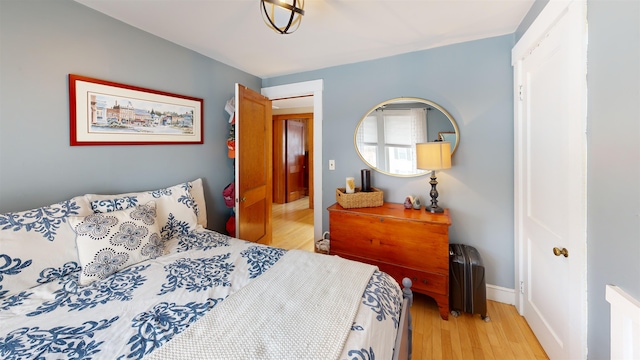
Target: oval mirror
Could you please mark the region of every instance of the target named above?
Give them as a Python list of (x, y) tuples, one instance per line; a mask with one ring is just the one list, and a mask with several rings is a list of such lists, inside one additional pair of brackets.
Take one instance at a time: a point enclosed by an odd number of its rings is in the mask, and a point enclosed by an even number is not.
[(459, 144), (459, 132), (457, 124), (451, 115), (439, 105), (431, 101), (418, 98), (396, 98), (379, 103), (368, 111), (358, 124), (354, 136), (354, 141), (356, 150), (361, 159), (374, 170), (392, 176), (408, 177), (424, 175), (430, 171), (416, 169), (415, 143), (442, 141), (447, 141), (451, 143), (451, 151), (452, 157)]

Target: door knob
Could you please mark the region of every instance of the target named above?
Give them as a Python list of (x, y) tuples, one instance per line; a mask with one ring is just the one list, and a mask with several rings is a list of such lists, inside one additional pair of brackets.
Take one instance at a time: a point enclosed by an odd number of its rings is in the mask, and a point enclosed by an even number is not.
[(245, 202), (246, 201), (246, 197), (242, 197), (241, 199), (240, 197), (240, 202)]
[(558, 247), (554, 247), (553, 250), (554, 255), (557, 256), (563, 255), (564, 257), (568, 257), (568, 250), (565, 248), (559, 249)]

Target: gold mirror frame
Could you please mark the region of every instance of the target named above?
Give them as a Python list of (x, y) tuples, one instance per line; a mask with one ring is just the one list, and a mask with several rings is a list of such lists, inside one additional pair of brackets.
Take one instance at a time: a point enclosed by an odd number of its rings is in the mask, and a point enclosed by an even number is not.
[[(430, 172), (427, 170), (416, 170), (416, 173), (412, 174), (398, 174), (389, 172), (378, 168), (367, 161), (362, 154), (361, 150), (358, 146), (358, 132), (366, 118), (373, 112), (380, 108), (383, 108), (390, 104), (405, 103), (421, 103), (438, 110), (449, 120), (453, 128), (453, 131), (442, 131), (438, 132), (438, 139), (443, 141), (448, 134), (455, 134), (456, 141), (452, 149), (451, 155), (454, 155), (460, 143), (460, 134), (458, 126), (454, 118), (448, 111), (438, 104), (432, 101), (420, 98), (410, 97), (400, 97), (387, 100), (377, 104), (368, 110), (358, 123), (354, 133), (354, 146), (358, 155), (365, 164), (374, 170), (390, 176), (401, 177), (415, 177), (424, 175)], [(428, 141), (435, 141), (431, 137)]]

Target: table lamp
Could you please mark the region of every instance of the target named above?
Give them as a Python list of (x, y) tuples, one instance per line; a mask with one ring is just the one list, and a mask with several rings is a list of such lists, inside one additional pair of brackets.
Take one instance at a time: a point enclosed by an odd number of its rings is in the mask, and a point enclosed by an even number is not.
[(446, 169), (451, 168), (451, 146), (449, 142), (429, 142), (425, 143), (416, 143), (416, 165), (417, 169), (427, 170), (431, 170), (431, 175), (430, 179), (431, 189), (430, 193), (431, 199), (431, 205), (426, 205), (424, 210), (433, 213), (440, 213), (444, 212), (444, 209), (438, 206), (437, 202), (438, 193), (436, 187), (437, 183), (435, 173), (436, 170)]

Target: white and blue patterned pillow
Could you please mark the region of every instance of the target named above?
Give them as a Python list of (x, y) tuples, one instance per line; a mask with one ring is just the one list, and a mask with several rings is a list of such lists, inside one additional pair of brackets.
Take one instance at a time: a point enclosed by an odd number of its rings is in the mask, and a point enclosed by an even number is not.
[(158, 224), (156, 220), (156, 205), (154, 201), (123, 210), (104, 213), (96, 213), (81, 217), (69, 217), (69, 222), (76, 234), (76, 241), (79, 259), (82, 269), (79, 279), (79, 285), (88, 285), (95, 281), (106, 278), (112, 274), (129, 266), (145, 260), (155, 258), (163, 254), (163, 242), (160, 236)]
[(88, 202), (82, 195), (59, 203), (21, 212), (0, 214), (0, 299), (66, 275), (79, 269), (77, 253), (75, 246), (75, 234), (67, 224), (69, 217), (74, 216), (84, 216), (92, 213)]
[(197, 216), (198, 224), (205, 228), (207, 227), (207, 216), (203, 185), (202, 178), (195, 179), (196, 180), (189, 182), (190, 192), (194, 199), (195, 203), (195, 208)]
[(190, 183), (187, 182), (182, 184), (176, 185), (168, 188), (144, 192), (129, 193), (116, 195), (108, 195), (86, 194), (85, 196), (91, 207), (94, 213), (104, 213), (122, 210), (130, 208), (140, 204), (145, 204), (153, 200), (156, 204), (157, 223), (160, 228), (160, 235), (165, 242), (175, 238), (182, 234), (187, 234), (198, 226), (198, 221), (196, 213), (196, 203), (190, 192)]

